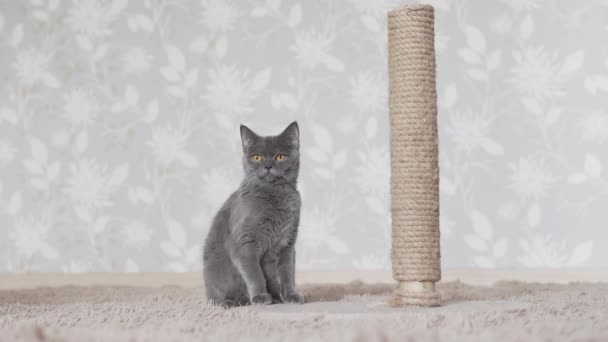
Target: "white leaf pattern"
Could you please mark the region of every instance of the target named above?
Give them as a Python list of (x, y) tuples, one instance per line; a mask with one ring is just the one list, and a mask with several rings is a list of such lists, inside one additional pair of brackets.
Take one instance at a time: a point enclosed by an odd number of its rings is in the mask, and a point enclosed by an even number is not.
[(507, 249), (508, 245), (508, 241), (506, 238), (502, 238), (496, 242), (493, 248), (493, 256), (497, 258), (500, 258), (505, 256)]
[(172, 82), (176, 82), (180, 80), (181, 78), (179, 74), (174, 68), (170, 67), (164, 67), (160, 69), (161, 73), (166, 80)]
[(288, 23), (292, 28), (297, 26), (300, 22), (302, 17), (301, 5), (299, 3), (294, 5), (291, 7), (288, 18)]
[(15, 26), (12, 32), (10, 43), (12, 46), (16, 47), (20, 44), (24, 37), (23, 24), (18, 24), (20, 25)]
[(587, 241), (582, 243), (581, 243), (574, 248), (570, 256), (568, 263), (569, 266), (579, 266), (583, 265), (588, 261), (592, 254), (592, 241)]
[(88, 145), (88, 132), (83, 130), (78, 133), (76, 137), (76, 149), (78, 153), (83, 153), (86, 149)]
[(45, 145), (39, 140), (35, 138), (31, 138), (30, 141), (31, 151), (35, 161), (42, 165), (46, 165), (48, 158), (48, 153)]
[(471, 64), (480, 64), (481, 62), (481, 57), (474, 50), (466, 48), (464, 48), (458, 50), (458, 54), (466, 63)]
[(361, 16), (361, 20), (363, 24), (369, 31), (374, 32), (379, 32), (380, 30), (380, 25), (377, 19), (374, 17), (370, 15), (365, 15), (365, 14)]
[(218, 38), (215, 44), (215, 51), (216, 57), (217, 59), (221, 59), (226, 55), (228, 47), (228, 40), (223, 36), (219, 38)]
[(493, 228), (486, 216), (482, 213), (478, 211), (474, 210), (471, 214), (471, 218), (474, 230), (479, 236), (485, 240), (491, 240), (493, 233)]
[(121, 185), (127, 178), (129, 174), (129, 165), (125, 163), (117, 167), (112, 173), (108, 181), (108, 186), (113, 187), (115, 187)]
[(311, 127), (312, 129), (312, 133), (314, 137), (315, 141), (321, 150), (327, 153), (331, 152), (333, 149), (333, 140), (331, 136), (326, 128), (322, 126), (314, 123)]
[(168, 233), (171, 240), (176, 246), (181, 247), (185, 246), (186, 242), (186, 234), (181, 224), (177, 220), (173, 219), (167, 219), (167, 223)]
[(161, 242), (160, 246), (162, 251), (169, 257), (174, 258), (180, 257), (181, 253), (179, 249), (173, 243), (166, 241), (165, 242)]
[(596, 156), (591, 154), (587, 154), (585, 158), (585, 163), (584, 165), (585, 171), (590, 177), (595, 178), (599, 178), (601, 174), (601, 170), (602, 166), (600, 161)]
[(21, 210), (22, 206), (22, 195), (20, 191), (16, 191), (18, 192), (13, 193), (10, 198), (8, 202), (8, 204), (6, 210), (9, 215), (15, 215)]
[(488, 248), (486, 242), (479, 237), (475, 235), (466, 235), (464, 238), (465, 242), (469, 245), (470, 248), (476, 251), (486, 251)]
[(520, 27), (520, 33), (521, 37), (525, 40), (529, 38), (532, 33), (534, 29), (533, 22), (531, 15), (527, 15), (522, 21)]
[(128, 258), (125, 264), (125, 266), (124, 271), (127, 273), (136, 273), (140, 271), (139, 266), (130, 258)]
[[(391, 218), (389, 85), (386, 12), (394, 5), (389, 2), (300, 0), (224, 1), (33, 1), (7, 1), (0, 16), (4, 63), (0, 67), (5, 82), (0, 91), (0, 202), (3, 206), (0, 222), (6, 231), (0, 246), (5, 263), (0, 263), (0, 272), (29, 272), (196, 271), (200, 269), (200, 247), (216, 212), (241, 181), (240, 122), (262, 135), (276, 134), (296, 119), (300, 126), (301, 163), (298, 184), (302, 197), (302, 225), (297, 260), (299, 270), (325, 268), (389, 268)], [(438, 105), (442, 256), (446, 267), (579, 267), (605, 264), (605, 254), (594, 246), (606, 239), (606, 232), (596, 227), (608, 200), (605, 147), (608, 142), (608, 55), (598, 32), (606, 32), (606, 23), (598, 19), (606, 8), (601, 2), (590, 2), (584, 11), (559, 11), (572, 6), (564, 0), (531, 3), (499, 1), (455, 4), (434, 0)]]
[(252, 91), (260, 91), (265, 89), (268, 85), (270, 81), (271, 72), (271, 68), (266, 68), (258, 73), (254, 78), (252, 84)]
[(468, 46), (474, 50), (479, 53), (484, 53), (486, 48), (486, 43), (485, 38), (482, 32), (477, 28), (473, 26), (469, 25), (464, 29), (465, 36)]
[(23, 166), (24, 164), (26, 170), (31, 173), (36, 175), (38, 174), (42, 174), (43, 170), (42, 171), (42, 166), (37, 161), (29, 159), (30, 160), (24, 160), (23, 162)]
[(501, 58), (502, 56), (501, 51), (497, 50), (495, 51), (494, 51), (488, 56), (486, 64), (488, 70), (490, 71), (495, 70), (500, 66), (501, 62)]
[(582, 67), (584, 59), (584, 51), (580, 50), (577, 51), (567, 56), (562, 67), (562, 71), (564, 74), (568, 74), (573, 73), (577, 71)]
[(372, 139), (376, 136), (378, 128), (378, 122), (376, 118), (377, 117), (371, 117), (367, 120), (365, 128), (366, 138), (371, 140)]
[(267, 10), (265, 8), (261, 7), (256, 7), (258, 8), (254, 8), (251, 13), (251, 16), (256, 17), (262, 17), (266, 15), (267, 14)]
[(185, 68), (185, 58), (181, 50), (174, 46), (170, 45), (168, 46), (167, 47), (167, 52), (169, 63), (171, 67), (179, 72), (183, 72)]
[(451, 83), (445, 88), (445, 92), (443, 100), (441, 104), (446, 108), (450, 108), (455, 105), (458, 100), (458, 92), (455, 84)]
[(528, 225), (531, 227), (535, 227), (540, 223), (541, 219), (541, 214), (540, 207), (538, 203), (534, 203), (528, 212)]
[(125, 98), (126, 102), (129, 106), (133, 107), (137, 105), (139, 100), (139, 94), (137, 90), (134, 86), (130, 85), (128, 85), (126, 89)]
[(503, 155), (504, 151), (502, 146), (496, 142), (489, 139), (484, 139), (481, 144), (482, 147), (485, 151), (491, 155)]

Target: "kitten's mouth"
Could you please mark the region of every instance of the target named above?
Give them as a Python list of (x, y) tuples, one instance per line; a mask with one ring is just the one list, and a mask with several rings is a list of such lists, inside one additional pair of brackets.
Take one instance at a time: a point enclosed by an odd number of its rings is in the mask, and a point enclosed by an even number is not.
[(269, 170), (267, 170), (260, 172), (259, 177), (259, 178), (267, 180), (273, 176)]
[(273, 170), (265, 170), (267, 171), (263, 171), (260, 176), (261, 179), (267, 181), (267, 182), (271, 182), (279, 178), (279, 175), (278, 175), (271, 171)]

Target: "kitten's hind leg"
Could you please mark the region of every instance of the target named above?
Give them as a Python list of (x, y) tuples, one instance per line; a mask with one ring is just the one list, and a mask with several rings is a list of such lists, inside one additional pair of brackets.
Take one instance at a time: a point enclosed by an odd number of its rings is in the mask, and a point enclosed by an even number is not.
[(228, 309), (235, 307), (249, 305), (249, 299), (246, 297), (241, 297), (237, 298), (228, 298), (219, 300), (215, 299), (212, 299), (208, 300), (209, 304), (218, 306), (223, 308)]
[(248, 296), (244, 295), (240, 297), (235, 299), (236, 302), (238, 306), (246, 306), (251, 304), (250, 300), (249, 300)]
[(238, 304), (236, 301), (229, 299), (225, 299), (219, 303), (219, 306), (224, 307), (222, 308), (228, 309), (232, 308), (236, 306), (238, 306)]
[(227, 309), (233, 308), (235, 307), (246, 306), (251, 304), (249, 299), (246, 295), (242, 297), (231, 299), (226, 299), (222, 301), (219, 305)]
[(211, 297), (206, 300), (209, 305), (218, 306), (225, 308), (229, 308), (237, 305), (238, 304), (234, 301), (230, 299), (213, 297)]

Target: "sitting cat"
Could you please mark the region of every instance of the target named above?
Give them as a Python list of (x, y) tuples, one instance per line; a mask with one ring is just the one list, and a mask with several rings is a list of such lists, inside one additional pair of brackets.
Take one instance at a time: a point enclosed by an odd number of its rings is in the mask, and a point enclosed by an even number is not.
[(245, 177), (238, 188), (227, 200), (221, 208), (214, 219), (205, 243), (203, 257), (205, 285), (208, 301), (227, 307), (251, 304), (292, 303), (303, 303), (303, 297), (296, 292), (294, 276), (295, 268), (295, 246), (298, 229), (301, 201), (297, 186), (297, 179), (299, 171), (299, 131), (297, 122), (293, 122), (280, 134), (276, 136), (261, 137), (245, 126), (240, 127), (243, 152), (243, 162)]

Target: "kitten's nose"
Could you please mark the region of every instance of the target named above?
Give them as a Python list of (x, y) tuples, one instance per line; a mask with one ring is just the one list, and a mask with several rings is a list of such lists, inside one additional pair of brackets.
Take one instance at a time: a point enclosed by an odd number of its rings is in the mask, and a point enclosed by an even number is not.
[(269, 170), (272, 168), (272, 165), (269, 165), (265, 166), (266, 169)]

